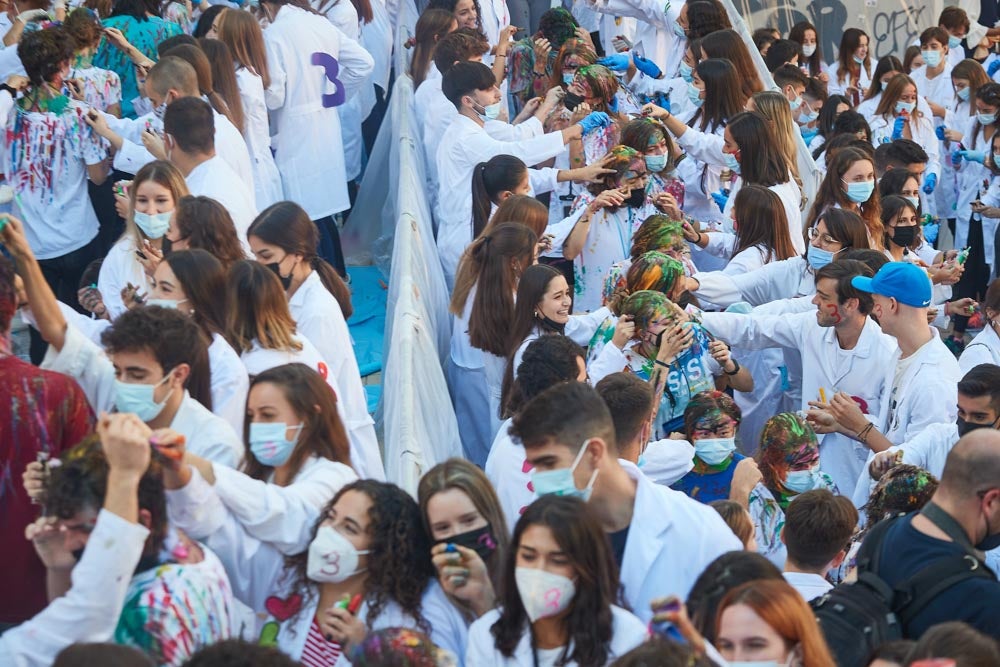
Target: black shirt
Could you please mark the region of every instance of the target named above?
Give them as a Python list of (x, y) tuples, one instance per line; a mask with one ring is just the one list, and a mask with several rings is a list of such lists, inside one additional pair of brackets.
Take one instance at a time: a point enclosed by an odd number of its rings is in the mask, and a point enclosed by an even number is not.
[[(905, 631), (908, 638), (917, 638), (933, 625), (948, 621), (963, 621), (984, 633), (1000, 641), (1000, 614), (996, 613), (1000, 606), (1000, 582), (981, 578), (975, 578), (966, 580), (943, 592), (920, 613)], [(936, 560), (942, 557), (961, 557), (966, 554), (957, 544), (927, 536), (912, 527), (913, 514), (899, 520), (888, 529), (883, 543), (879, 575), (890, 585), (899, 585)]]
[(627, 525), (624, 529), (608, 534), (611, 544), (614, 556), (618, 566), (619, 570), (621, 570), (623, 559), (628, 537), (630, 525)]

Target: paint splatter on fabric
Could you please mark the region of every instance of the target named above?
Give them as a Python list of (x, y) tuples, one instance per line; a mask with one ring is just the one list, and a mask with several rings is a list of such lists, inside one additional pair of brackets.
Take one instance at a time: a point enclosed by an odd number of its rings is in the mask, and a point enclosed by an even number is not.
[(163, 9), (163, 19), (176, 25), (186, 34), (191, 35), (195, 25), (190, 12), (184, 2), (171, 2)]
[(205, 559), (199, 563), (183, 564), (171, 560), (134, 576), (130, 583), (122, 613), (113, 638), (118, 643), (135, 647), (149, 654), (161, 666), (179, 667), (200, 648), (234, 636), (232, 619), (233, 599), (228, 577), (218, 557), (202, 544)]
[(696, 458), (695, 467), (683, 477), (670, 486), (671, 488), (686, 494), (693, 499), (706, 504), (718, 500), (724, 500), (728, 499), (735, 469), (738, 463), (746, 457), (735, 451), (730, 460), (718, 466), (710, 466)]
[(79, 80), (83, 85), (83, 91), (84, 103), (105, 112), (111, 106), (122, 102), (122, 89), (120, 77), (114, 71), (92, 66), (79, 66), (71, 69), (69, 78)]
[[(139, 20), (131, 16), (119, 15), (102, 20), (103, 28), (116, 28), (122, 32), (127, 40), (142, 53), (153, 61), (158, 59), (156, 45), (168, 38), (182, 34), (182, 29), (177, 24), (158, 17), (149, 17)], [(114, 71), (120, 77), (122, 88), (122, 117), (135, 118), (132, 101), (139, 96), (138, 83), (135, 68), (131, 59), (122, 51), (105, 39), (102, 42), (94, 59), (95, 66)]]
[(93, 430), (94, 418), (84, 393), (74, 379), (62, 374), (42, 370), (13, 356), (0, 357), (0, 385), (3, 389), (3, 398), (0, 402), (0, 508), (0, 541), (4, 546), (4, 568), (0, 569), (0, 622), (18, 623), (28, 619), (46, 606), (45, 571), (30, 542), (24, 539), (24, 528), (38, 517), (38, 506), (32, 505), (22, 485), (21, 476), (28, 463), (35, 461), (38, 452), (47, 452), (53, 459), (79, 442)]

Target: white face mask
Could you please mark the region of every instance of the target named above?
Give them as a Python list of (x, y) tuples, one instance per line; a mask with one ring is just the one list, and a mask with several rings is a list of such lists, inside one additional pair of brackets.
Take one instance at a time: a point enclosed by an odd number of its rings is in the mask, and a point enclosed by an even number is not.
[(815, 52), (818, 45), (815, 44), (802, 45), (802, 52), (805, 58), (810, 58)]
[(717, 465), (729, 458), (735, 449), (735, 437), (727, 438), (715, 438), (694, 440), (694, 444), (696, 455), (705, 463), (711, 465)]
[(557, 615), (566, 609), (572, 601), (576, 591), (574, 582), (563, 576), (538, 569), (522, 567), (516, 567), (515, 578), (518, 592), (530, 622)]
[(353, 575), (365, 571), (358, 568), (360, 555), (369, 554), (368, 550), (358, 551), (350, 541), (331, 526), (321, 526), (318, 530), (316, 536), (309, 546), (307, 565), (307, 577), (314, 582), (323, 583), (338, 583), (344, 581)]

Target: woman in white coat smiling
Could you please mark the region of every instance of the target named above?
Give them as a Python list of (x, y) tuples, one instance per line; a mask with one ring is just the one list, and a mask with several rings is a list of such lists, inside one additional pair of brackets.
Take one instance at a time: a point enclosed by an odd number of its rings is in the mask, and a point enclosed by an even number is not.
[(231, 11), (223, 10), (216, 20), (218, 27), (217, 39), (226, 44), (232, 56), (236, 79), (244, 113), (244, 125), (241, 129), (249, 150), (254, 181), (256, 206), (261, 209), (283, 199), (281, 179), (270, 148), (270, 129), (264, 92), (270, 85), (270, 75), (262, 32), (259, 22), (248, 12), (236, 10)]
[(645, 624), (629, 612), (614, 605), (618, 595), (618, 569), (602, 526), (581, 499), (548, 495), (538, 499), (525, 510), (516, 526), (507, 558), (499, 598), (501, 608), (485, 614), (471, 626), (465, 665), (516, 665), (602, 667), (645, 641), (647, 634)]
[(266, 103), (272, 114), (274, 136), (272, 142), (286, 198), (300, 203), (320, 229), (321, 253), (343, 276), (346, 271), (337, 228), (332, 216), (350, 208), (339, 109), (372, 72), (374, 62), (371, 55), (324, 17), (307, 9), (308, 5), (300, 0), (263, 0), (259, 5), (271, 24), (264, 32), (271, 84), (266, 91)]
[(386, 479), (372, 419), (367, 410), (367, 399), (346, 320), (352, 313), (349, 289), (331, 265), (317, 256), (318, 234), (306, 211), (296, 204), (288, 201), (277, 203), (261, 213), (248, 229), (248, 240), (258, 262), (265, 265), (277, 275), (288, 298), (288, 307), (299, 333), (315, 345), (343, 393), (339, 395), (346, 418), (346, 427), (361, 459), (356, 462), (367, 478)]
[(258, 643), (276, 647), (308, 667), (349, 667), (348, 653), (372, 631), (388, 627), (403, 627), (425, 631), (438, 646), (458, 655), (465, 655), (466, 624), (435, 582), (429, 542), (416, 502), (398, 486), (370, 480), (358, 480), (342, 488), (320, 512), (313, 510), (308, 523), (312, 525), (308, 549), (290, 557), (249, 535), (229, 511), (214, 488), (192, 467), (180, 465), (165, 471), (169, 514), (189, 535), (210, 536), (231, 580), (235, 597), (268, 620), (260, 626)]

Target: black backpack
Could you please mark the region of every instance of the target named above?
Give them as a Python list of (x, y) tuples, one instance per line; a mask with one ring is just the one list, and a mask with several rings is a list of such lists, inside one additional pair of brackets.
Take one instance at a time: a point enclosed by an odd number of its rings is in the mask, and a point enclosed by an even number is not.
[(966, 555), (938, 559), (894, 587), (878, 576), (883, 541), (888, 529), (906, 514), (882, 520), (872, 527), (857, 555), (858, 578), (855, 582), (841, 584), (810, 603), (832, 654), (839, 667), (865, 667), (873, 650), (886, 642), (909, 637), (906, 630), (911, 621), (941, 593), (966, 579), (979, 578), (996, 579), (965, 539), (965, 544), (955, 539), (963, 547), (968, 546)]

